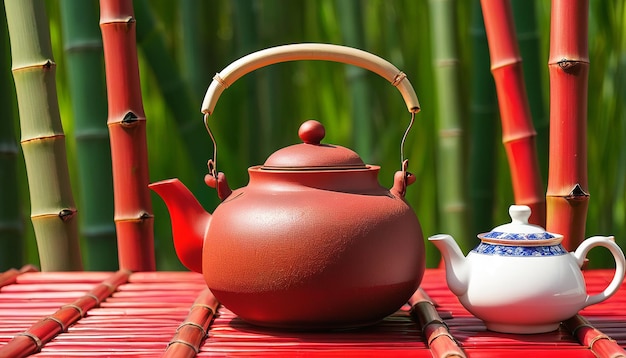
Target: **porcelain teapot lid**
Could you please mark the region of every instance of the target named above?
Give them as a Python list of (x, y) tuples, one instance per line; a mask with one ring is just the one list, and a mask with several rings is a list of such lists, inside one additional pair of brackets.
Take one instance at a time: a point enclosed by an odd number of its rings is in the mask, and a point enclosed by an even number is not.
[(540, 226), (528, 223), (531, 214), (531, 210), (528, 206), (522, 205), (511, 205), (509, 208), (509, 214), (512, 220), (510, 223), (505, 224), (495, 227), (492, 231), (478, 235), (481, 241), (494, 244), (518, 246), (540, 246), (555, 245), (560, 243), (563, 237), (562, 235), (550, 233)]

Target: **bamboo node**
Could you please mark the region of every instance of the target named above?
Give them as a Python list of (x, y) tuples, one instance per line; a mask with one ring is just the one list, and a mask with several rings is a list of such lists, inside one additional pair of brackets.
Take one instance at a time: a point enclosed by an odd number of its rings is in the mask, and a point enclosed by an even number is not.
[(392, 84), (395, 88), (396, 87), (407, 77), (405, 73), (401, 71), (394, 77)]
[(32, 333), (26, 331), (24, 332), (23, 332), (16, 334), (16, 337), (21, 336), (25, 336), (29, 338), (35, 343), (36, 347), (36, 351), (40, 351), (43, 345), (43, 343), (41, 339), (39, 337)]
[(93, 294), (94, 293), (89, 292), (84, 295), (84, 297), (88, 297), (93, 299), (96, 303), (96, 305), (100, 305), (101, 301), (100, 298)]
[(589, 349), (593, 351), (593, 345), (598, 341), (602, 339), (605, 339), (611, 342), (616, 342), (613, 339), (605, 334), (599, 334), (591, 339), (588, 345)]
[(176, 344), (182, 344), (187, 346), (194, 350), (194, 351), (197, 355), (199, 353), (199, 349), (193, 344), (184, 340), (178, 339), (177, 339), (169, 342), (167, 346), (169, 348), (171, 345)]
[(568, 200), (585, 199), (590, 196), (589, 193), (585, 192), (582, 188), (580, 184), (577, 183), (572, 189), (568, 195), (564, 197), (566, 198), (564, 199)]
[(583, 62), (581, 61), (575, 60), (571, 60), (564, 58), (556, 62), (556, 63), (564, 72), (569, 73), (573, 73), (577, 72)]
[(444, 336), (449, 338), (451, 341), (456, 342), (456, 340), (450, 333), (446, 332), (440, 332), (431, 337), (429, 337), (428, 344), (429, 347), (432, 346), (433, 341), (436, 340), (436, 339)]
[(216, 73), (212, 80), (214, 80), (221, 85), (225, 89), (227, 89), (229, 86), (225, 81), (220, 75), (220, 73)]
[(75, 209), (64, 209), (60, 211), (58, 215), (60, 219), (64, 222), (66, 222), (70, 220), (77, 214), (77, 210)]
[(52, 60), (48, 59), (43, 65), (42, 67), (45, 69), (49, 69), (54, 66), (56, 65)]
[(46, 320), (50, 320), (56, 322), (60, 327), (62, 331), (62, 332), (66, 332), (67, 327), (65, 326), (64, 322), (57, 318), (53, 316), (48, 316), (43, 319), (44, 321)]
[(206, 337), (208, 334), (208, 333), (203, 326), (195, 322), (189, 321), (181, 324), (177, 327), (176, 332), (179, 332), (182, 328), (186, 326), (190, 326), (196, 328), (201, 331), (202, 337)]
[(196, 303), (192, 305), (191, 308), (192, 309), (196, 307), (200, 307), (204, 308), (208, 310), (213, 314), (217, 314), (216, 313), (214, 309), (214, 308), (209, 305), (200, 303)]
[(137, 122), (138, 120), (138, 116), (131, 111), (128, 111), (124, 116), (121, 122), (121, 124), (125, 126), (129, 126)]
[(71, 308), (75, 310), (79, 313), (80, 317), (83, 318), (85, 313), (83, 309), (80, 307), (74, 304), (68, 304), (63, 306), (62, 305), (61, 309), (67, 308)]
[(0, 146), (0, 155), (14, 155), (18, 153), (18, 149), (17, 145), (13, 142), (9, 143), (1, 143)]

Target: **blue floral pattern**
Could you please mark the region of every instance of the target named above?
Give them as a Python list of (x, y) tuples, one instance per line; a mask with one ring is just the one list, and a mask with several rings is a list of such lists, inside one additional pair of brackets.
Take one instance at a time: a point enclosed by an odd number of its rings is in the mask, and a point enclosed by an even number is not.
[(542, 256), (558, 256), (567, 254), (568, 252), (561, 244), (545, 246), (513, 246), (492, 244), (483, 242), (471, 251), (480, 254), (502, 256), (529, 256), (533, 257)]
[(501, 232), (493, 231), (482, 235), (482, 237), (500, 240), (514, 240), (518, 241), (525, 240), (548, 240), (556, 237), (554, 235), (548, 232), (528, 233), (519, 233)]

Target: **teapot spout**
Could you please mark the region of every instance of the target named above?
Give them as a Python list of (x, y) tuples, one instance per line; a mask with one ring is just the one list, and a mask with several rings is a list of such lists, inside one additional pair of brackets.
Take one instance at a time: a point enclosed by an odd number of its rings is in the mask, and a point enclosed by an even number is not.
[(440, 251), (445, 262), (446, 276), (446, 280), (449, 288), (455, 295), (460, 296), (464, 295), (466, 293), (468, 286), (469, 268), (464, 255), (452, 236), (445, 234), (438, 234), (428, 238)]
[(202, 251), (205, 234), (211, 220), (211, 216), (201, 205), (186, 186), (176, 178), (149, 184), (149, 188), (156, 192), (164, 201), (168, 209), (171, 219), (174, 244), (177, 255), (181, 262), (189, 269), (196, 272), (202, 272)]

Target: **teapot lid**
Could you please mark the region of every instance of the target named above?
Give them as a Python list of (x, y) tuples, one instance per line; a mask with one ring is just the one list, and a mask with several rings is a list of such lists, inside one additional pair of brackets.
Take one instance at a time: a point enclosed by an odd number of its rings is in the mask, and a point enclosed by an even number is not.
[(482, 242), (505, 245), (522, 246), (540, 246), (555, 245), (560, 243), (563, 237), (562, 235), (550, 233), (540, 226), (527, 223), (532, 211), (528, 206), (522, 205), (511, 205), (509, 208), (509, 214), (512, 220), (511, 223), (505, 224), (495, 227), (492, 231), (478, 235)]
[(299, 129), (298, 134), (303, 143), (293, 145), (280, 149), (268, 157), (261, 169), (268, 170), (336, 170), (359, 169), (368, 169), (368, 168), (358, 154), (347, 148), (340, 146), (320, 143), (325, 135), (325, 129), (320, 122), (313, 120), (308, 120), (301, 125)]

